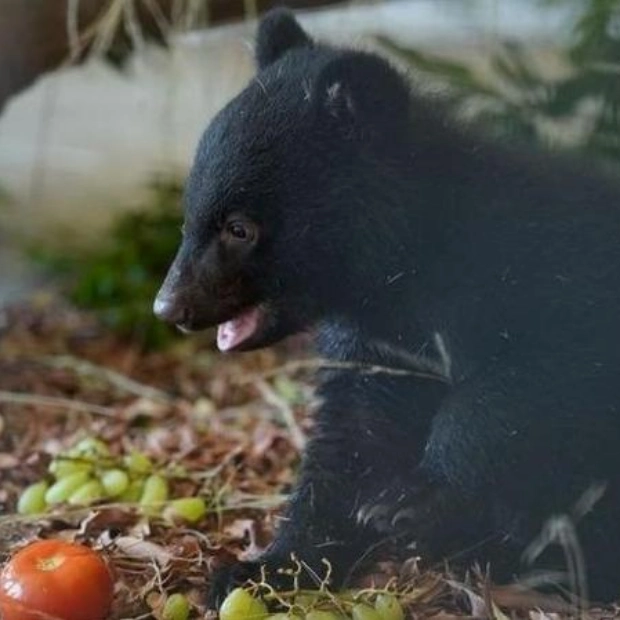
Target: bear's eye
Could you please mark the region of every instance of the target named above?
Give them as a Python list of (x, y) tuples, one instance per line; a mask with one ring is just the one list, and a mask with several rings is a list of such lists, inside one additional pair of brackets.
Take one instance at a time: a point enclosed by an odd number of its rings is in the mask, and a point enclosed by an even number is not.
[(243, 223), (237, 222), (233, 222), (228, 225), (228, 231), (231, 236), (237, 239), (242, 240), (246, 240), (248, 236), (248, 232), (246, 228)]
[(238, 219), (231, 219), (226, 223), (222, 232), (223, 241), (230, 243), (252, 244), (257, 240), (258, 234), (258, 229), (255, 224), (246, 220)]

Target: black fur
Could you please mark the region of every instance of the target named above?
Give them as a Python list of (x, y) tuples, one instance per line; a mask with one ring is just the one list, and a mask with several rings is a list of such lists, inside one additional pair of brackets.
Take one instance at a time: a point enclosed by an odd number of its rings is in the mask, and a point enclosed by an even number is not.
[[(265, 346), (302, 329), (315, 329), (319, 353), (333, 360), (383, 366), (408, 371), (404, 375), (347, 370), (325, 371), (319, 393), (323, 399), (294, 494), (274, 542), (262, 559), (272, 573), (295, 553), (319, 573), (323, 556), (332, 562), (335, 583), (341, 584), (370, 547), (388, 536), (413, 544), (428, 562), (458, 554), (461, 559), (490, 561), (495, 575), (504, 579), (521, 570), (519, 557), (553, 515), (570, 514), (576, 522), (592, 594), (601, 599), (620, 595), (620, 328), (620, 187), (605, 177), (547, 154), (516, 152), (455, 129), (439, 112), (409, 93), (405, 80), (384, 61), (370, 54), (337, 50), (311, 42), (288, 12), (276, 11), (264, 18), (258, 33), (258, 76), (213, 121), (201, 141), (186, 189), (186, 234), (155, 307), (161, 317), (191, 331), (225, 322), (251, 308), (260, 308), (258, 327), (235, 347), (241, 350)], [(213, 589), (213, 602), (237, 581), (256, 574), (257, 565), (245, 564), (219, 574)], [(579, 509), (579, 499), (590, 489), (605, 491), (589, 512)], [(563, 567), (562, 553), (547, 553), (538, 566)], [(242, 218), (252, 234), (231, 237), (231, 223)]]
[(262, 69), (273, 63), (288, 51), (295, 47), (312, 46), (312, 41), (287, 10), (274, 10), (262, 20), (258, 31), (255, 51), (258, 68)]

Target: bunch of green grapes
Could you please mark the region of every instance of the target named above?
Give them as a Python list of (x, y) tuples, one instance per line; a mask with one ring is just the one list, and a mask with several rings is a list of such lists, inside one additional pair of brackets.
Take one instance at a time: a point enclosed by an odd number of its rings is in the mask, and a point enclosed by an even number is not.
[[(385, 590), (369, 591), (362, 591), (357, 594), (349, 592), (340, 594), (322, 592), (298, 592), (292, 598), (286, 611), (270, 614), (266, 605), (262, 600), (253, 596), (249, 590), (242, 588), (236, 588), (230, 592), (222, 604), (219, 611), (220, 620), (386, 620), (404, 620), (404, 610), (396, 595)], [(279, 603), (285, 602), (283, 596)]]
[(144, 453), (133, 451), (119, 460), (113, 457), (107, 445), (99, 439), (89, 437), (84, 439), (68, 450), (56, 456), (50, 464), (48, 477), (27, 487), (20, 495), (17, 506), (18, 513), (25, 515), (38, 515), (61, 503), (76, 506), (87, 506), (104, 500), (120, 502), (137, 503), (144, 514), (151, 516), (162, 514), (169, 520), (180, 520), (193, 523), (203, 518), (207, 510), (204, 499), (197, 497), (180, 498), (169, 501), (170, 487), (168, 479), (156, 470), (151, 460)]

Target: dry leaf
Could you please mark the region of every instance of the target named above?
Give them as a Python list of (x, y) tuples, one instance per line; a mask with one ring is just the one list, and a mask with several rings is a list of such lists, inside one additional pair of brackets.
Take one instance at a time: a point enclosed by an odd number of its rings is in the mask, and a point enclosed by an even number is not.
[(114, 542), (116, 547), (126, 555), (133, 558), (152, 561), (161, 567), (165, 566), (171, 562), (173, 558), (172, 554), (162, 546), (153, 542), (130, 536), (118, 536)]

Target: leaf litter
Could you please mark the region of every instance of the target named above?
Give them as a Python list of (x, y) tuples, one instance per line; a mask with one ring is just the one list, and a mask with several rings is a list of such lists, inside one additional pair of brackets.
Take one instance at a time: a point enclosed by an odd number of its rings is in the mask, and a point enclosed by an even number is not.
[[(268, 543), (277, 524), (277, 515), (293, 483), (303, 444), (312, 427), (313, 388), (311, 368), (316, 365), (303, 338), (269, 350), (223, 357), (213, 351), (209, 337), (177, 340), (165, 351), (145, 352), (136, 342), (115, 336), (92, 316), (55, 299), (41, 298), (20, 306), (3, 310), (0, 335), (0, 562), (5, 560), (22, 545), (38, 538), (59, 538), (81, 542), (102, 551), (112, 566), (117, 580), (112, 620), (157, 617), (165, 596), (180, 591), (190, 600), (193, 618), (213, 617), (204, 606), (210, 573), (224, 563), (255, 558)], [(59, 505), (38, 516), (16, 515), (17, 500), (26, 486), (49, 477), (49, 464), (85, 437), (95, 437), (108, 445), (110, 462), (119, 463), (134, 450), (148, 457), (169, 484), (170, 498), (202, 497), (207, 507), (206, 514), (193, 524), (163, 518), (160, 513), (145, 515), (137, 502), (107, 500), (87, 507)], [(483, 570), (475, 568), (457, 579), (446, 566), (433, 571), (421, 571), (415, 556), (404, 562), (388, 556), (375, 561), (358, 580), (359, 588), (384, 588), (394, 583), (410, 618), (441, 620), (464, 618), (555, 620), (581, 615), (596, 619), (620, 617), (620, 608), (582, 608), (557, 597), (521, 588), (491, 585)]]

